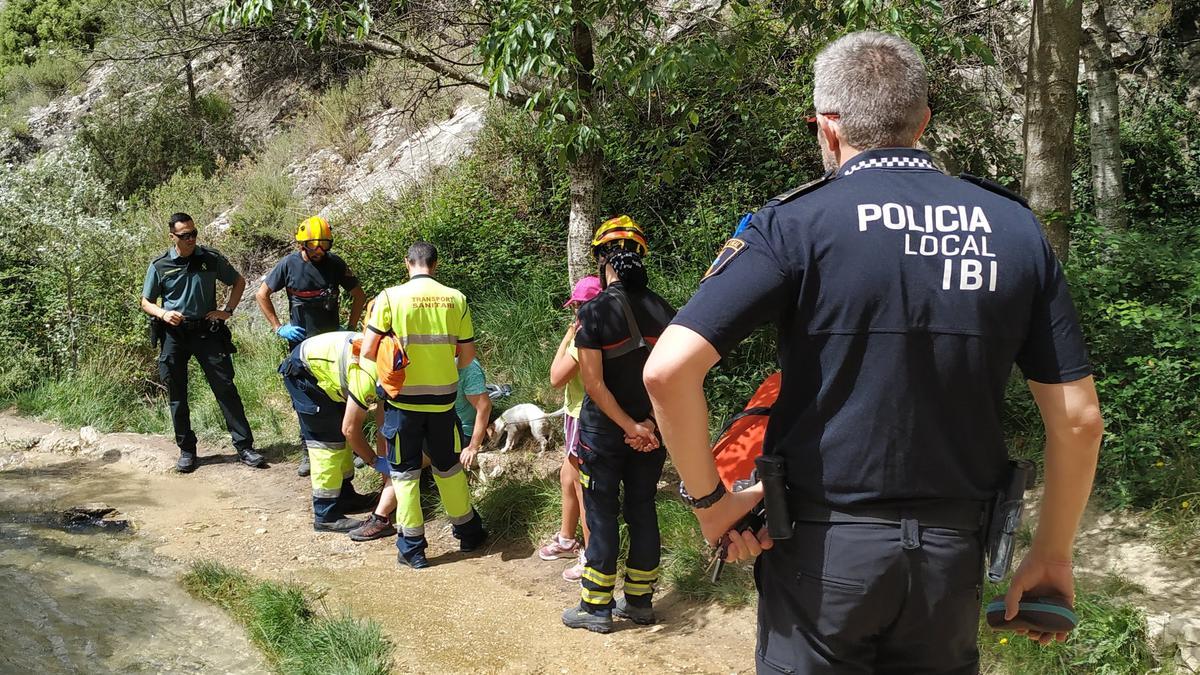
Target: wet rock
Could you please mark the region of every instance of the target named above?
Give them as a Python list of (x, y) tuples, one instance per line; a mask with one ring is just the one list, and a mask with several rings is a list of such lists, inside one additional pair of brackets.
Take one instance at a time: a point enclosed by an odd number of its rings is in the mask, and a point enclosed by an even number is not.
[(99, 443), (103, 435), (94, 427), (90, 426), (84, 426), (79, 432), (81, 443), (85, 446), (93, 446)]
[(1177, 651), (1178, 663), (1192, 673), (1200, 672), (1200, 617), (1180, 616), (1172, 619), (1167, 626), (1163, 636), (1165, 642), (1176, 645)]
[(121, 531), (127, 529), (131, 523), (126, 519), (121, 517), (118, 511), (114, 508), (102, 503), (91, 503), (69, 508), (61, 511), (56, 519), (58, 526), (74, 531), (95, 529), (111, 531)]

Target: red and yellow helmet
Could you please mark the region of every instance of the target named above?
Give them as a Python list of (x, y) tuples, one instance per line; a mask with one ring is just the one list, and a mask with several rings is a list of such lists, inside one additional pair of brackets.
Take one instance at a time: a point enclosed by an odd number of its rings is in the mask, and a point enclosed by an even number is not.
[(637, 224), (633, 219), (626, 215), (621, 215), (605, 221), (596, 231), (591, 244), (594, 256), (599, 248), (607, 244), (613, 244), (626, 250), (636, 252), (644, 257), (648, 255), (648, 247), (643, 230)]
[(299, 226), (296, 233), (296, 241), (307, 247), (315, 248), (319, 247), (327, 250), (332, 247), (333, 239), (331, 228), (328, 222), (320, 216), (313, 216), (303, 221)]

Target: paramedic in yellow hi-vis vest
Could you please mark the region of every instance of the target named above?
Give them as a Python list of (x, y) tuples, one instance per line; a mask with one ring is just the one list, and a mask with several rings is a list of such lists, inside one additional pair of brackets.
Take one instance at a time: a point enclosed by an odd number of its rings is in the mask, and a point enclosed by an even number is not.
[[(350, 416), (346, 409), (360, 409), (362, 418), (376, 397), (376, 363), (360, 357), (363, 335), (357, 332), (335, 331), (306, 339), (295, 347), (279, 368), (299, 419), (301, 432), (311, 459), (311, 480), (313, 495), (314, 531), (346, 532), (362, 524), (360, 520), (349, 518), (345, 514), (372, 510), (379, 494), (365, 495), (356, 493), (351, 483), (354, 474), (353, 451), (370, 465), (376, 465), (375, 456), (362, 440), (347, 447), (347, 434), (342, 420)], [(375, 467), (387, 475), (391, 468), (380, 463)], [(362, 436), (361, 421), (357, 430), (350, 430), (349, 435)]]
[(458, 456), (462, 446), (455, 406), (458, 381), (456, 362), (469, 363), (475, 358), (474, 333), (465, 295), (434, 280), (438, 255), (434, 245), (419, 241), (410, 247), (405, 260), (410, 282), (383, 290), (374, 301), (368, 320), (362, 351), (364, 358), (375, 359), (380, 337), (392, 333), (399, 339), (409, 359), (404, 385), (397, 396), (387, 401), (380, 433), (386, 441), (392, 481), (397, 500), (396, 527), (400, 532), (397, 541), (399, 563), (417, 569), (428, 567), (419, 485), (423, 446), (431, 461), (435, 482), (462, 552), (476, 550), (488, 536), (470, 502), (467, 478)]

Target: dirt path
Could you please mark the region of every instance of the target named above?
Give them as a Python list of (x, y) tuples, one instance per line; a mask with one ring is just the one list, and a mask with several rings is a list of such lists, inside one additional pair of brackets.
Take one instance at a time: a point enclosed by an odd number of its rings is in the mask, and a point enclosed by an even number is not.
[(380, 621), (396, 645), (396, 671), (573, 673), (578, 672), (746, 672), (753, 669), (754, 612), (689, 605), (668, 593), (656, 603), (661, 624), (647, 629), (618, 621), (618, 630), (608, 636), (566, 629), (559, 619), (562, 609), (577, 599), (577, 587), (558, 576), (570, 562), (543, 563), (526, 548), (494, 546), (481, 554), (461, 555), (446, 527), (430, 526), (430, 558), (435, 566), (419, 572), (396, 568), (394, 539), (358, 544), (341, 535), (312, 532), (309, 480), (296, 476), (294, 464), (277, 464), (263, 471), (238, 465), (231, 450), (201, 447), (202, 464), (190, 477), (170, 473), (177, 452), (169, 440), (128, 434), (83, 435), (0, 412), (0, 448), (30, 451), (0, 458), (0, 471), (17, 464), (24, 470), (62, 478), (62, 497), (80, 501), (103, 501), (134, 519), (141, 537), (156, 544), (156, 552), (183, 562), (210, 558), (266, 578), (301, 582), (327, 591), (326, 606)]

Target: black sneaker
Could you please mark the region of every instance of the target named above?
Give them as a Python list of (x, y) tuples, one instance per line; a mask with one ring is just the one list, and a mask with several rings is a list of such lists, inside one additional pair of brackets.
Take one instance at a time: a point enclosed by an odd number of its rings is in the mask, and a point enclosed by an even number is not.
[(642, 607), (629, 605), (624, 597), (616, 599), (613, 615), (620, 618), (625, 618), (639, 625), (653, 625), (656, 621), (654, 611), (652, 607)]
[(482, 547), (489, 537), (489, 533), (485, 530), (481, 530), (479, 535), (474, 537), (461, 539), (459, 548), (460, 552), (472, 552)]
[(583, 628), (593, 632), (604, 633), (609, 633), (614, 629), (611, 615), (589, 613), (577, 604), (565, 609), (562, 615), (563, 624), (570, 628)]
[(321, 532), (332, 532), (347, 533), (363, 524), (361, 520), (343, 517), (337, 520), (324, 522), (322, 521), (314, 521), (314, 531)]
[(303, 451), (297, 471), (298, 476), (304, 477), (308, 477), (311, 471), (310, 464), (310, 460), (307, 451)]
[(198, 465), (198, 460), (195, 452), (181, 452), (180, 456), (175, 467), (175, 472), (187, 474), (195, 471)]
[(398, 553), (397, 557), (397, 561), (400, 566), (406, 566), (416, 570), (427, 568), (431, 566), (423, 552), (418, 552), (413, 554), (410, 558), (405, 558), (404, 554)]
[(238, 454), (241, 462), (246, 465), (255, 468), (262, 468), (265, 464), (265, 458), (260, 454), (251, 448), (252, 449), (238, 450)]
[(389, 519), (373, 516), (357, 527), (349, 532), (349, 538), (353, 541), (360, 542), (373, 540), (391, 536), (397, 534), (396, 530)]

